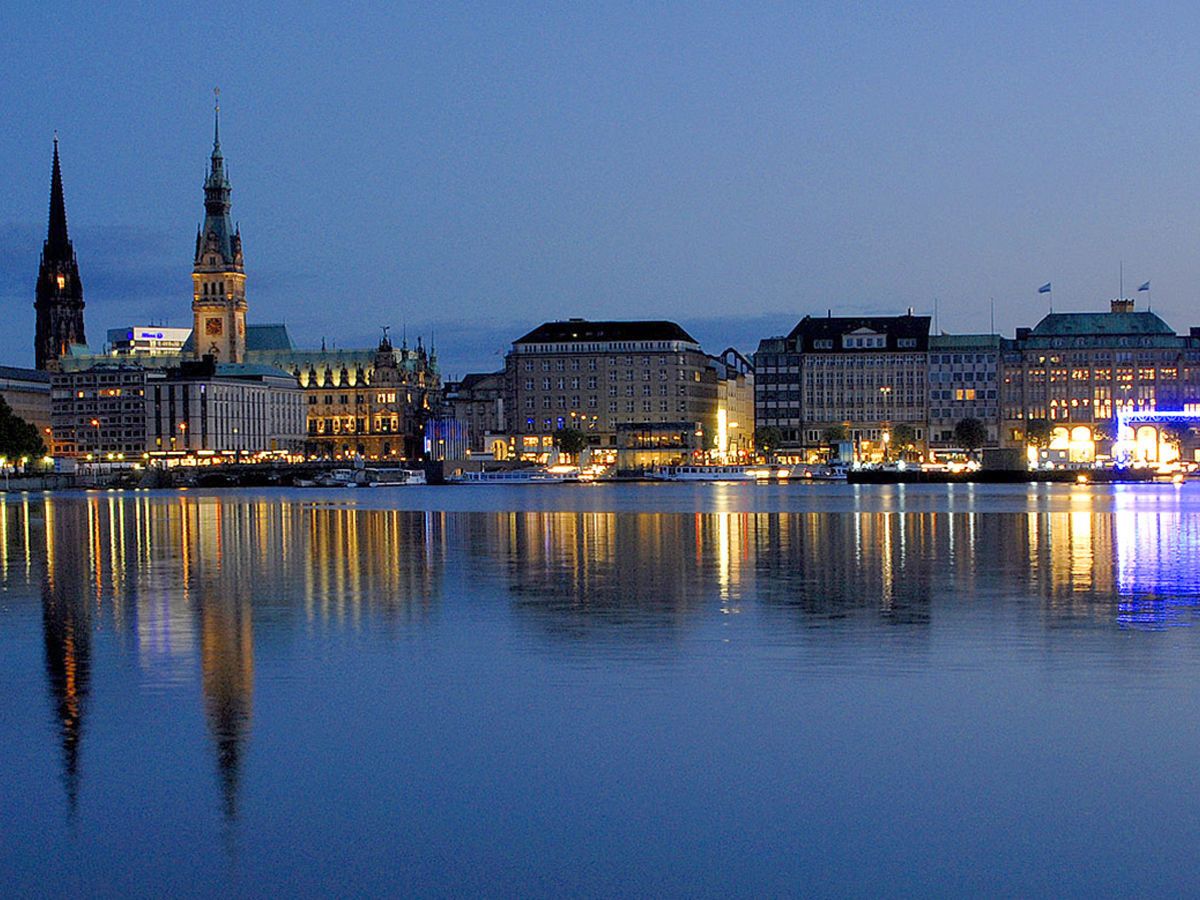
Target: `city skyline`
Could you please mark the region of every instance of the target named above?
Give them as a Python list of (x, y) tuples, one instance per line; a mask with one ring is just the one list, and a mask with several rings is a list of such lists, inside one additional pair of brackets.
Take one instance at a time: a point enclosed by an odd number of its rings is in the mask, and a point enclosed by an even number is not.
[(37, 259), (45, 236), (52, 139), (59, 134), (69, 228), (77, 252), (93, 343), (106, 329), (144, 322), (188, 325), (191, 255), (211, 137), (212, 87), (222, 87), (222, 135), (233, 188), (233, 219), (245, 229), (249, 322), (286, 322), (299, 346), (371, 346), (383, 325), (434, 341), (446, 376), (498, 369), (511, 340), (544, 320), (664, 318), (682, 323), (709, 351), (732, 345), (748, 353), (763, 336), (786, 333), (804, 314), (937, 313), (939, 331), (984, 332), (1001, 332), (1036, 323), (1049, 309), (1037, 287), (1052, 281), (1055, 311), (1101, 310), (1119, 292), (1146, 301), (1180, 332), (1192, 325), (1200, 275), (1191, 247), (1200, 228), (1200, 182), (1189, 163), (1200, 137), (1190, 110), (1197, 50), (1185, 41), (1192, 10), (1097, 11), (1084, 23), (1069, 6), (973, 14), (952, 5), (819, 11), (760, 6), (754, 12), (611, 9), (564, 12), (485, 4), (455, 9), (361, 10), (334, 20), (313, 6), (254, 11), (219, 4), (200, 24), (175, 9), (116, 4), (97, 14), (69, 4), (49, 12), (19, 3), (4, 14), (3, 43), (15, 126), (3, 134), (5, 217), (0, 223), (0, 296), (13, 318), (0, 352), (6, 364), (31, 365)]

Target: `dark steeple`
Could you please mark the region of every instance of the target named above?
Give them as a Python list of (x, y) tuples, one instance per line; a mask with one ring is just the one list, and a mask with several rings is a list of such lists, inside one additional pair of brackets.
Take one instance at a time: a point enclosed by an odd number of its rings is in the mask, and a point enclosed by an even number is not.
[(48, 235), (44, 252), (59, 259), (73, 259), (73, 254), (68, 236), (57, 136), (55, 136), (54, 143)]
[(57, 368), (57, 362), (72, 344), (86, 344), (83, 317), (84, 304), (75, 253), (68, 236), (57, 136), (54, 145), (48, 231), (42, 254), (35, 302), (36, 318), (35, 351), (36, 368), (43, 370)]

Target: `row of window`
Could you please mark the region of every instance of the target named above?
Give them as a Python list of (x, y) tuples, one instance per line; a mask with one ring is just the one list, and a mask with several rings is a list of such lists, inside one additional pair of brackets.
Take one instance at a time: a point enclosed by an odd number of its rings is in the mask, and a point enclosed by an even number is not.
[[(566, 371), (569, 367), (570, 371), (580, 371), (586, 361), (586, 370), (596, 371), (599, 364), (605, 362), (613, 366), (623, 365), (629, 367), (639, 364), (643, 367), (650, 367), (655, 359), (658, 366), (666, 366), (671, 361), (670, 357), (661, 355), (656, 357), (645, 356), (638, 358), (631, 356), (599, 358), (591, 357), (584, 359), (577, 357), (569, 359), (541, 359), (540, 363), (530, 359), (524, 361), (524, 371), (531, 372), (538, 368), (542, 371)], [(686, 363), (686, 357), (680, 353), (673, 361), (680, 366)]]

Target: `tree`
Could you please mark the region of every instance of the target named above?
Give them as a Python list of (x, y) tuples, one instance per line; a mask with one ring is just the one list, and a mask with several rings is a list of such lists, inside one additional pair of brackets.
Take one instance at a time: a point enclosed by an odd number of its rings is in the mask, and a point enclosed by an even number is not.
[(561, 452), (574, 457), (585, 449), (587, 445), (587, 435), (575, 428), (564, 428), (555, 433), (555, 443)]
[(838, 424), (826, 428), (822, 433), (822, 443), (827, 449), (826, 459), (828, 463), (832, 463), (838, 458), (838, 450), (837, 445), (849, 439), (845, 426)]
[(831, 426), (825, 429), (822, 434), (822, 440), (823, 444), (830, 446), (848, 439), (846, 428), (841, 424)]
[(1172, 423), (1167, 423), (1159, 426), (1160, 439), (1174, 448), (1177, 456), (1182, 456), (1184, 443), (1191, 431), (1190, 426)]
[(754, 429), (754, 443), (757, 450), (765, 454), (773, 453), (779, 449), (784, 439), (783, 431), (775, 426), (759, 426)]
[(23, 458), (36, 459), (46, 455), (45, 447), (37, 428), (14, 414), (8, 403), (0, 396), (0, 455), (10, 460), (19, 460)]
[(1049, 421), (1044, 418), (1032, 418), (1028, 420), (1026, 431), (1026, 440), (1029, 445), (1038, 448), (1044, 447), (1050, 443), (1053, 429)]
[(890, 445), (901, 458), (905, 458), (913, 450), (916, 440), (916, 432), (914, 427), (905, 423), (894, 424), (890, 430), (889, 439)]
[(957, 422), (954, 428), (954, 439), (957, 445), (972, 455), (987, 442), (987, 427), (977, 418), (968, 417)]

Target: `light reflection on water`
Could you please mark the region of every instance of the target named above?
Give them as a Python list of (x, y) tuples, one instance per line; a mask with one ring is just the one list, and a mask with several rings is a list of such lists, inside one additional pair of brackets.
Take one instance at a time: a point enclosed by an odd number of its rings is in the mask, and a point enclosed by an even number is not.
[[(543, 841), (516, 823), (492, 831), (469, 812), (470, 800), (430, 777), (443, 765), (466, 765), (472, 718), (497, 748), (518, 728), (534, 746), (553, 745), (555, 729), (614, 715), (626, 737), (584, 742), (593, 765), (619, 762), (623, 740), (645, 752), (682, 753), (685, 771), (705, 752), (705, 735), (666, 712), (677, 747), (654, 743), (665, 701), (738, 720), (749, 745), (776, 745), (772, 710), (744, 720), (745, 709), (771, 705), (781, 684), (804, 685), (807, 715), (823, 694), (874, 709), (862, 695), (883, 678), (935, 684), (952, 696), (954, 679), (1025, 683), (1034, 668), (1068, 691), (1136, 671), (1143, 697), (1172, 679), (1171, 652), (1195, 664), (1196, 640), (1170, 651), (1151, 634), (1121, 643), (1120, 634), (1195, 622), (1198, 586), (1189, 569), (1200, 543), (1197, 511), (1178, 491), (999, 489), (772, 492), (649, 488), (543, 493), (397, 492), (396, 501), (320, 492), (86, 494), (0, 502), (0, 558), (5, 588), (0, 638), (5, 680), (49, 692), (59, 794), (69, 825), (50, 840), (52, 853), (73, 847), (77, 831), (112, 827), (131, 801), (105, 770), (185, 782), (189, 797), (211, 776), (210, 802), (222, 825), (256, 847), (252, 822), (267, 836), (295, 777), (312, 779), (314, 797), (287, 801), (305, 811), (341, 783), (314, 762), (335, 751), (338, 765), (380, 782), (381, 795), (358, 797), (354, 828), (420, 821), (379, 802), (409, 785), (447, 817), (436, 837), (454, 844), (483, 872), (498, 864), (476, 842)], [(590, 803), (616, 814), (664, 792), (668, 816), (685, 815), (665, 772), (641, 786), (652, 795), (605, 799), (559, 784), (573, 815), (556, 825), (582, 840)], [(0, 856), (16, 884), (37, 883), (45, 874), (36, 860), (11, 855), (38, 846), (32, 832), (56, 833), (46, 804), (29, 819), (31, 830)], [(440, 849), (408, 892), (439, 895), (471, 884), (450, 878)], [(860, 749), (862, 723), (825, 709), (823, 729), (835, 744)], [(6, 801), (46, 776), (36, 756), (15, 768)], [(391, 762), (412, 781), (360, 766), (373, 754), (389, 759), (401, 746), (420, 757)], [(637, 894), (665, 883), (590, 882), (580, 874), (574, 892), (604, 895), (598, 884)], [(40, 732), (17, 692), (4, 717), (26, 735)], [(134, 863), (133, 892), (147, 894), (162, 871), (145, 859)], [(155, 827), (195, 826), (196, 809), (169, 804)], [(255, 891), (272, 881), (241, 850), (242, 879)], [(301, 842), (320, 846), (320, 830), (288, 820)], [(529, 766), (522, 750), (510, 745), (496, 765)], [(563, 779), (562, 762), (540, 760), (538, 778)], [(992, 716), (1014, 715), (1007, 703), (973, 697)], [(769, 855), (761, 863), (795, 874), (804, 867)], [(745, 800), (736, 827), (766, 813)], [(509, 797), (535, 823), (552, 815)], [(511, 893), (555, 895), (543, 880)], [(464, 785), (501, 776), (462, 771)], [(934, 729), (967, 729), (930, 713)], [(854, 804), (825, 822), (855, 820)], [(882, 729), (897, 712), (873, 709)], [(151, 749), (181, 757), (137, 760)], [(326, 723), (348, 726), (315, 740)], [(287, 740), (307, 734), (301, 756)]]

